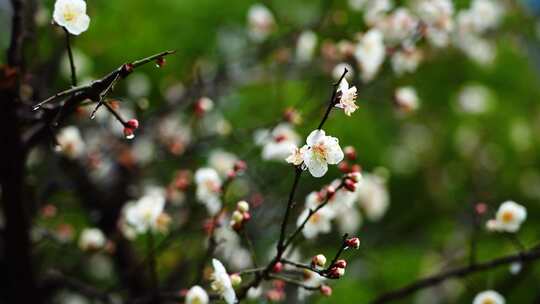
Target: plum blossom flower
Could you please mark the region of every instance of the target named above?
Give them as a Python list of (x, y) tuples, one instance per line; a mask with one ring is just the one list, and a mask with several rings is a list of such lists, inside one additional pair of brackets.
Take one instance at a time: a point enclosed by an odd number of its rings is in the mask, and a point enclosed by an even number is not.
[(454, 22), (452, 17), (454, 12), (453, 2), (449, 0), (418, 0), (415, 4), (415, 10), (419, 17), (424, 23), (426, 26), (426, 35), (429, 42), (436, 47), (445, 47), (449, 42), (449, 35), (454, 27)]
[(54, 7), (53, 18), (55, 22), (59, 25), (63, 27), (70, 33), (74, 35), (78, 35), (87, 30), (89, 26), (90, 20), (89, 16), (86, 13), (86, 2), (82, 0), (57, 0)]
[(365, 7), (364, 14), (364, 19), (367, 25), (373, 25), (377, 23), (380, 19), (384, 17), (385, 13), (391, 10), (393, 6), (392, 0), (367, 0)]
[(263, 146), (262, 157), (265, 160), (277, 160), (282, 161), (290, 155), (292, 151), (296, 148), (300, 141), (300, 138), (289, 123), (281, 123), (271, 130), (260, 130), (255, 133), (255, 140), (256, 144)]
[(218, 172), (220, 176), (225, 177), (229, 172), (233, 170), (235, 162), (238, 160), (237, 156), (229, 152), (221, 150), (215, 150), (210, 153), (208, 160), (208, 164)]
[(256, 4), (251, 6), (248, 12), (248, 21), (249, 33), (252, 38), (257, 41), (261, 41), (265, 40), (272, 31), (275, 24), (275, 21), (272, 12), (265, 6), (261, 4)]
[(209, 168), (201, 168), (196, 171), (195, 176), (195, 182), (197, 186), (196, 195), (197, 199), (202, 203), (206, 205), (208, 211), (211, 215), (215, 215), (221, 207), (221, 198), (220, 200), (221, 188), (222, 182), (218, 174), (215, 169)]
[(382, 19), (375, 26), (382, 31), (385, 40), (393, 45), (408, 42), (405, 40), (412, 38), (418, 26), (418, 20), (410, 13), (408, 9), (404, 8), (397, 8), (393, 13)]
[(297, 59), (301, 62), (308, 62), (312, 59), (315, 52), (315, 47), (316, 49), (318, 39), (316, 34), (312, 31), (303, 31), (298, 38), (296, 50), (296, 55)]
[(358, 107), (355, 102), (357, 95), (357, 88), (354, 86), (350, 87), (346, 79), (343, 79), (340, 84), (337, 92), (341, 94), (339, 101), (335, 106), (344, 110), (344, 113), (349, 116), (358, 109)]
[[(319, 234), (323, 233), (327, 233), (331, 231), (331, 221), (334, 217), (334, 213), (329, 209), (323, 207), (313, 214), (306, 223), (302, 232), (307, 239), (313, 239)], [(301, 225), (311, 213), (309, 206), (302, 212), (298, 218), (297, 222), (297, 226), (301, 226)]]
[(393, 71), (399, 76), (405, 73), (411, 73), (415, 71), (423, 58), (422, 52), (416, 48), (412, 47), (399, 51), (395, 52), (392, 56), (391, 61)]
[(497, 292), (492, 290), (489, 290), (478, 293), (473, 300), (473, 304), (505, 304), (505, 300), (504, 297)]
[(157, 191), (153, 191), (141, 197), (138, 201), (129, 203), (125, 206), (125, 219), (127, 224), (134, 228), (136, 232), (142, 234), (150, 230), (152, 231), (161, 230), (160, 216), (161, 218), (165, 204), (165, 196)]
[(355, 49), (354, 55), (361, 69), (361, 77), (364, 82), (369, 82), (374, 78), (384, 60), (386, 53), (386, 49), (383, 40), (383, 35), (379, 29), (371, 29), (361, 37), (361, 38)]
[(209, 303), (209, 297), (205, 290), (196, 284), (195, 286), (191, 287), (187, 293), (186, 295), (185, 302), (187, 304), (205, 304)]
[(61, 153), (68, 157), (73, 159), (82, 156), (85, 150), (85, 143), (82, 138), (81, 134), (78, 128), (73, 126), (69, 126), (62, 129), (57, 135), (58, 149)]
[(401, 87), (396, 89), (395, 96), (395, 101), (398, 106), (406, 112), (411, 112), (417, 110), (419, 106), (419, 99), (415, 89), (409, 85), (405, 87)]
[(212, 275), (212, 279), (211, 288), (215, 291), (221, 295), (228, 304), (234, 304), (237, 300), (236, 295), (231, 282), (230, 277), (222, 263), (218, 259), (213, 259), (212, 261), (214, 272)]
[(295, 147), (292, 153), (286, 159), (287, 163), (290, 163), (296, 166), (298, 166), (304, 162), (303, 157), (303, 155), (307, 149), (305, 146), (301, 148)]
[(526, 208), (512, 201), (506, 201), (501, 204), (496, 214), (495, 219), (492, 219), (487, 222), (487, 227), (489, 231), (505, 232), (514, 233), (518, 231), (521, 225), (525, 220), (527, 216)]
[(344, 154), (339, 145), (338, 139), (330, 136), (326, 136), (325, 131), (317, 129), (311, 132), (306, 141), (305, 151), (303, 155), (304, 162), (311, 174), (315, 177), (321, 177), (328, 171), (328, 164), (337, 164), (343, 160)]
[(364, 174), (362, 178), (359, 180), (356, 192), (358, 196), (358, 202), (365, 213), (367, 218), (372, 221), (378, 221), (385, 213), (388, 208), (390, 199), (389, 194), (383, 179), (377, 175), (373, 174)]
[(96, 228), (85, 228), (81, 233), (79, 240), (79, 248), (85, 251), (90, 250), (94, 250), (99, 249), (104, 247), (106, 243), (106, 237), (100, 229)]

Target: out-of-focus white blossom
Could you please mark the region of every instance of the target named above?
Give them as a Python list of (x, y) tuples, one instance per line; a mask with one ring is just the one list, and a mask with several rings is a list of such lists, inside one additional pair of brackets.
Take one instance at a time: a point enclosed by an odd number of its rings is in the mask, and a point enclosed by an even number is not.
[[(84, 84), (83, 79), (88, 77), (92, 70), (93, 64), (92, 60), (78, 48), (72, 48), (72, 52), (74, 64), (76, 66), (77, 78), (81, 79), (80, 84)], [(60, 65), (60, 72), (63, 77), (67, 80), (71, 80), (71, 69), (69, 57), (67, 51), (62, 57)]]
[(82, 0), (56, 0), (54, 8), (53, 17), (54, 21), (59, 25), (66, 28), (68, 32), (74, 35), (78, 35), (87, 30), (89, 26), (90, 20), (89, 16), (86, 13), (86, 2)]
[(235, 162), (238, 160), (238, 157), (232, 153), (221, 150), (215, 150), (210, 153), (208, 160), (208, 164), (218, 172), (222, 177), (226, 177), (229, 172), (233, 170)]
[(356, 11), (361, 11), (368, 0), (349, 0), (348, 3), (350, 8)]
[(106, 237), (100, 229), (96, 228), (85, 228), (81, 233), (79, 240), (79, 248), (84, 251), (89, 250), (95, 250), (100, 249), (104, 247), (106, 243)]
[(481, 33), (494, 28), (500, 24), (504, 11), (501, 3), (497, 0), (473, 0), (470, 8), (469, 13), (473, 16), (472, 21), (476, 32)]
[(412, 38), (415, 33), (418, 29), (418, 20), (411, 14), (407, 8), (398, 8), (391, 14), (382, 19), (377, 22), (376, 26), (383, 34), (385, 41), (393, 45), (397, 44), (408, 43), (407, 39), (408, 40)]
[(378, 221), (384, 216), (389, 206), (390, 200), (388, 190), (385, 181), (380, 177), (374, 174), (364, 174), (361, 180), (359, 180), (356, 193), (357, 193), (360, 206), (364, 211), (367, 218), (372, 221)]
[(132, 73), (128, 79), (127, 77), (127, 91), (131, 98), (136, 98), (145, 97), (149, 95), (151, 87), (151, 80), (147, 75), (143, 73), (138, 72), (136, 73)]
[(82, 156), (85, 150), (85, 144), (81, 136), (81, 134), (78, 128), (74, 126), (70, 126), (62, 129), (58, 132), (57, 139), (59, 151), (66, 156), (70, 158), (76, 158)]
[(405, 73), (410, 73), (415, 72), (417, 68), (423, 57), (421, 50), (414, 48), (407, 48), (403, 50), (397, 51), (392, 55), (391, 60), (392, 67), (395, 73), (399, 76)]
[(361, 77), (364, 82), (368, 82), (374, 78), (384, 60), (386, 52), (386, 48), (383, 42), (383, 36), (379, 29), (371, 29), (362, 36), (355, 49), (354, 55), (361, 69)]
[(208, 211), (211, 215), (215, 215), (221, 208), (221, 188), (222, 182), (218, 174), (215, 169), (209, 168), (201, 168), (196, 171), (195, 176), (195, 182), (197, 186), (196, 192), (196, 196), (198, 200), (206, 206)]
[(229, 264), (232, 269), (236, 270), (240, 270), (245, 269), (252, 266), (253, 262), (249, 251), (242, 247), (242, 243), (240, 238), (238, 234), (234, 231), (227, 225), (223, 225), (222, 227), (218, 227), (214, 232), (216, 239), (220, 245), (216, 249), (216, 255)]
[(311, 174), (315, 177), (321, 177), (328, 171), (328, 164), (338, 164), (344, 158), (344, 154), (339, 145), (339, 142), (337, 138), (326, 135), (324, 130), (315, 130), (310, 133), (306, 141), (307, 143), (303, 156), (304, 162)]
[[(305, 226), (302, 232), (307, 239), (311, 239), (315, 238), (318, 234), (331, 232), (331, 221), (334, 216), (333, 212), (329, 209), (323, 207), (310, 217)], [(306, 219), (310, 213), (310, 207), (308, 206), (299, 216), (297, 222), (297, 226), (300, 226)]]
[(367, 0), (364, 10), (364, 20), (367, 24), (371, 26), (376, 24), (381, 18), (383, 18), (386, 13), (392, 9), (393, 5), (392, 0)]
[(395, 96), (395, 101), (398, 106), (406, 112), (410, 112), (415, 111), (419, 108), (419, 100), (418, 96), (414, 87), (406, 86), (408, 87), (401, 87), (396, 89)]
[(457, 101), (458, 103), (459, 109), (465, 113), (474, 114), (481, 114), (486, 112), (491, 108), (490, 99), (491, 95), (490, 91), (487, 87), (480, 85), (467, 85), (460, 90)]
[(496, 50), (494, 45), (489, 41), (485, 39), (475, 35), (465, 35), (456, 40), (456, 45), (472, 60), (481, 65), (490, 65), (495, 60), (496, 56)]
[[(306, 270), (304, 273), (304, 279), (303, 284), (307, 285), (308, 286), (318, 286), (322, 284), (326, 279), (326, 278), (314, 272), (308, 271)], [(301, 288), (298, 288), (298, 299), (301, 301), (305, 301), (305, 299), (313, 293), (313, 292), (314, 291), (303, 288), (299, 287)]]
[(255, 4), (250, 7), (248, 14), (248, 21), (249, 33), (252, 39), (259, 41), (265, 40), (267, 37), (273, 30), (275, 23), (274, 17), (271, 11), (265, 6), (261, 4)]
[(164, 227), (161, 227), (159, 219), (163, 212), (165, 204), (165, 198), (163, 194), (156, 191), (153, 191), (141, 197), (138, 201), (127, 204), (125, 208), (125, 219), (127, 224), (134, 228), (137, 233), (145, 233), (150, 230), (150, 231), (163, 230)]
[(473, 300), (473, 304), (505, 304), (505, 300), (504, 297), (497, 292), (492, 290), (489, 290), (478, 293)]
[(187, 293), (186, 296), (185, 300), (185, 304), (205, 304), (209, 303), (209, 297), (205, 290), (196, 284), (195, 286), (191, 287)]
[(486, 225), (487, 229), (491, 231), (504, 232), (514, 233), (518, 231), (525, 220), (527, 216), (526, 208), (512, 201), (507, 201), (502, 203), (497, 212), (495, 218), (488, 221)]
[(256, 144), (263, 146), (262, 154), (262, 158), (266, 160), (276, 160), (283, 161), (291, 154), (300, 142), (300, 138), (298, 135), (288, 123), (281, 123), (270, 131), (266, 130), (260, 130), (255, 133), (255, 140)]
[(316, 49), (318, 39), (316, 34), (312, 31), (303, 31), (298, 38), (296, 49), (296, 55), (297, 59), (301, 62), (306, 62), (310, 61), (313, 57)]
[(415, 10), (419, 17), (426, 25), (426, 35), (429, 42), (436, 47), (445, 47), (449, 42), (450, 34), (454, 28), (454, 22), (453, 18), (454, 10), (453, 4), (451, 0), (418, 0), (415, 4)]
[(350, 87), (346, 79), (343, 79), (340, 84), (337, 91), (339, 95), (340, 93), (339, 102), (335, 106), (342, 109), (347, 116), (349, 116), (356, 111), (358, 107), (355, 102), (357, 97), (357, 88), (354, 86)]
[(221, 296), (223, 297), (227, 304), (234, 304), (237, 300), (236, 295), (231, 282), (230, 277), (222, 263), (218, 259), (213, 259), (212, 262), (214, 271), (212, 275), (212, 279), (211, 288), (215, 291)]

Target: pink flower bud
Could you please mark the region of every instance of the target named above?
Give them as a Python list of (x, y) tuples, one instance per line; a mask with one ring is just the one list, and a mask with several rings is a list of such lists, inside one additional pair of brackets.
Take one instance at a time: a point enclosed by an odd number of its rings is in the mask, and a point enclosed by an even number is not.
[(339, 278), (343, 276), (345, 272), (345, 269), (343, 268), (335, 267), (335, 266), (331, 268), (330, 269), (328, 273), (329, 277), (335, 279)]
[(239, 171), (245, 171), (247, 169), (247, 165), (245, 161), (239, 160), (235, 162), (234, 166), (234, 170), (238, 172)]
[(360, 241), (358, 237), (352, 237), (354, 238), (350, 238), (345, 241), (346, 246), (350, 248), (357, 249), (358, 249), (360, 245)]
[(332, 198), (334, 195), (336, 191), (334, 187), (332, 186), (328, 186), (326, 190), (327, 196), (328, 198)]
[(357, 156), (356, 153), (355, 148), (351, 146), (348, 146), (344, 148), (344, 153), (346, 158), (352, 161), (354, 161), (355, 160)]
[(322, 285), (321, 284), (320, 289), (321, 294), (328, 297), (329, 296), (331, 296), (332, 292), (332, 288), (330, 286), (326, 285)]
[(284, 267), (282, 263), (281, 262), (277, 262), (272, 268), (272, 272), (276, 273), (280, 273), (283, 269)]
[(482, 202), (475, 204), (475, 212), (479, 215), (483, 215), (487, 212), (487, 208), (488, 208), (486, 204)]
[(346, 268), (347, 264), (347, 262), (343, 259), (341, 259), (337, 261), (336, 262), (333, 266), (340, 268)]
[(130, 127), (125, 127), (123, 131), (124, 135), (126, 139), (132, 139), (136, 136), (134, 136), (134, 132), (133, 129), (129, 128)]
[(244, 212), (243, 215), (243, 221), (246, 222), (250, 220), (251, 218), (251, 214), (248, 212)]
[(350, 179), (346, 179), (344, 183), (345, 188), (349, 191), (352, 192), (353, 192), (357, 189), (356, 188), (355, 182)]
[(312, 257), (312, 262), (311, 262), (313, 266), (323, 267), (326, 263), (326, 258), (323, 254), (319, 254)]
[(344, 161), (343, 161), (338, 164), (338, 169), (343, 173), (348, 173), (350, 172), (350, 168), (348, 162)]
[(132, 119), (128, 120), (126, 124), (127, 126), (128, 127), (134, 130), (138, 128), (139, 127), (139, 123), (137, 119)]

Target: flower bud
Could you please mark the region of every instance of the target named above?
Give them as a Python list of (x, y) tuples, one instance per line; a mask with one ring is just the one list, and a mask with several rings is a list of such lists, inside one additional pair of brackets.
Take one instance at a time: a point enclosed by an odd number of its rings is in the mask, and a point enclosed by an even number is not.
[(284, 267), (282, 263), (281, 262), (277, 262), (272, 268), (272, 272), (276, 273), (280, 273), (283, 269)]
[(139, 123), (137, 119), (132, 119), (128, 120), (126, 124), (127, 126), (128, 127), (134, 130), (138, 128), (139, 127)]
[(348, 162), (344, 161), (343, 161), (338, 164), (338, 169), (343, 173), (348, 173), (350, 172), (350, 168)]
[(247, 165), (245, 161), (241, 160), (237, 160), (234, 165), (234, 169), (236, 172), (241, 171), (245, 171), (247, 169)]
[(337, 261), (336, 262), (333, 266), (340, 268), (346, 268), (347, 264), (347, 262), (343, 259), (341, 259)]
[(331, 296), (332, 292), (332, 288), (330, 286), (326, 285), (322, 285), (321, 284), (320, 289), (321, 294), (328, 297), (329, 296)]
[(123, 134), (124, 132), (124, 137), (127, 139), (133, 139), (135, 137), (134, 134), (133, 129), (126, 127), (125, 129), (124, 127)]
[(351, 146), (348, 146), (344, 148), (344, 153), (346, 158), (352, 161), (354, 161), (355, 160), (357, 156), (356, 153), (355, 148)]
[(156, 67), (161, 68), (166, 64), (166, 61), (164, 57), (158, 57), (156, 60)]
[(312, 266), (314, 266), (323, 267), (326, 263), (326, 258), (323, 254), (319, 254), (312, 257)]
[(233, 286), (238, 286), (242, 283), (242, 279), (240, 275), (236, 273), (234, 273), (230, 275), (230, 279)]
[(243, 215), (243, 221), (246, 222), (250, 220), (251, 218), (251, 214), (248, 212), (244, 212)]
[(362, 171), (362, 169), (360, 165), (356, 164), (355, 164), (351, 166), (350, 171), (353, 172), (358, 172), (358, 173)]
[(479, 215), (484, 215), (487, 211), (487, 205), (484, 203), (480, 202), (475, 205), (475, 212)]
[(343, 276), (345, 272), (345, 270), (346, 269), (337, 267), (333, 266), (335, 267), (330, 268), (329, 273), (328, 272), (329, 277), (335, 279), (339, 278)]
[(344, 185), (347, 190), (351, 192), (353, 192), (357, 189), (356, 188), (355, 182), (350, 179), (346, 179), (344, 182)]
[(244, 218), (243, 214), (241, 214), (243, 213), (237, 210), (235, 210), (232, 214), (231, 218), (233, 222), (242, 222)]
[(354, 238), (350, 238), (345, 241), (346, 246), (350, 248), (357, 249), (358, 249), (360, 245), (360, 241), (358, 237), (352, 237)]
[(242, 200), (237, 203), (237, 210), (239, 210), (241, 212), (248, 212), (249, 210), (249, 206), (248, 202)]
[(334, 196), (335, 192), (336, 192), (335, 187), (331, 186), (328, 186), (326, 189), (326, 193), (328, 198), (332, 198)]

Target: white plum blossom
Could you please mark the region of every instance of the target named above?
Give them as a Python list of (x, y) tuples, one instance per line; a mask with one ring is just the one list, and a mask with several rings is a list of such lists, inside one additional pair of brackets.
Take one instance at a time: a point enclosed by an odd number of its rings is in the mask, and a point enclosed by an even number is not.
[(262, 157), (265, 160), (275, 160), (282, 161), (290, 155), (292, 151), (296, 148), (300, 141), (300, 138), (289, 123), (281, 123), (270, 131), (268, 130), (259, 130), (255, 135), (255, 142), (259, 145), (263, 146)]
[(335, 106), (335, 107), (343, 109), (345, 114), (349, 116), (358, 109), (358, 107), (355, 102), (357, 95), (357, 88), (354, 86), (350, 87), (346, 79), (342, 79), (337, 91), (339, 95), (340, 93), (339, 102)]
[(303, 31), (298, 38), (296, 49), (296, 56), (299, 62), (306, 62), (310, 61), (313, 57), (317, 44), (318, 39), (316, 34), (312, 31)]
[(234, 304), (237, 300), (236, 295), (231, 282), (230, 277), (222, 263), (218, 259), (213, 259), (212, 262), (214, 270), (212, 275), (212, 279), (211, 288), (224, 298), (225, 301), (229, 304)]
[[(323, 233), (327, 233), (331, 231), (331, 221), (334, 217), (334, 213), (330, 209), (323, 207), (313, 214), (306, 223), (302, 232), (307, 239), (313, 239), (319, 234)], [(297, 226), (300, 226), (306, 219), (309, 216), (311, 208), (315, 208), (317, 206), (306, 206), (306, 208), (299, 216), (297, 220)]]
[(197, 285), (196, 285), (192, 287), (191, 287), (187, 293), (185, 299), (185, 304), (205, 304), (209, 303), (209, 297), (207, 293), (204, 289)]
[(361, 11), (364, 7), (366, 3), (369, 0), (349, 0), (348, 3), (350, 8), (356, 11)]
[(376, 26), (383, 34), (385, 41), (393, 45), (398, 44), (405, 43), (409, 43), (406, 41), (413, 37), (418, 27), (418, 20), (410, 13), (408, 9), (404, 8), (397, 8), (393, 13), (389, 15), (377, 22)]
[(79, 240), (79, 248), (83, 251), (100, 249), (104, 247), (106, 243), (106, 237), (100, 229), (96, 228), (85, 228), (81, 233)]
[(473, 17), (472, 19), (475, 30), (480, 33), (498, 26), (501, 21), (503, 14), (503, 10), (502, 6), (500, 2), (496, 0), (473, 0), (469, 12)]
[(222, 182), (218, 174), (215, 169), (209, 168), (201, 168), (196, 171), (195, 176), (195, 182), (197, 186), (196, 192), (196, 196), (199, 202), (203, 203), (207, 208), (208, 212), (212, 215), (217, 214), (221, 207), (221, 188)]
[(165, 204), (165, 196), (157, 191), (151, 191), (135, 202), (128, 203), (125, 208), (125, 219), (127, 224), (134, 228), (136, 232), (140, 234), (145, 233), (148, 231), (154, 231), (161, 230), (160, 221), (160, 217), (163, 212)]
[(364, 174), (358, 183), (356, 192), (358, 196), (358, 201), (361, 207), (364, 211), (367, 218), (372, 221), (379, 221), (385, 213), (389, 206), (390, 200), (388, 190), (384, 180), (380, 176), (373, 174)]
[(514, 233), (518, 231), (525, 220), (527, 216), (526, 208), (512, 201), (504, 201), (500, 206), (498, 210), (494, 219), (489, 220), (486, 225), (488, 230), (492, 231)]
[(410, 73), (415, 72), (417, 68), (423, 57), (421, 50), (414, 48), (407, 48), (403, 50), (397, 51), (392, 55), (391, 60), (392, 67), (397, 76), (403, 75), (405, 73)]
[(250, 7), (248, 14), (248, 21), (249, 33), (252, 39), (258, 41), (262, 41), (266, 39), (268, 35), (272, 32), (275, 22), (272, 12), (265, 6), (261, 4), (255, 4)]
[(70, 126), (62, 129), (58, 132), (57, 139), (58, 145), (59, 143), (58, 149), (61, 153), (68, 157), (73, 159), (82, 156), (85, 150), (85, 143), (82, 138), (81, 134), (78, 128), (74, 126)]
[(242, 247), (242, 243), (238, 233), (231, 229), (229, 225), (224, 225), (215, 229), (214, 234), (217, 241), (220, 245), (216, 249), (216, 255), (227, 262), (233, 269), (245, 269), (251, 266), (253, 262), (250, 254), (249, 250)]
[(476, 35), (465, 35), (457, 39), (456, 42), (457, 47), (463, 51), (468, 57), (477, 63), (481, 65), (488, 65), (492, 64), (495, 59), (496, 55), (496, 49), (494, 45), (488, 40), (483, 38)]
[[(326, 282), (326, 278), (318, 274), (318, 273), (306, 270), (305, 272), (304, 270), (304, 279), (303, 283), (307, 286), (320, 286), (325, 280)], [(299, 288), (298, 289), (298, 299), (303, 302), (306, 298), (312, 294), (313, 294), (313, 291), (301, 287)]]
[(386, 48), (383, 41), (383, 36), (380, 30), (376, 29), (371, 29), (362, 36), (355, 49), (354, 55), (361, 69), (361, 77), (364, 82), (368, 82), (374, 78), (384, 60), (386, 53)]
[(74, 35), (78, 35), (87, 30), (89, 26), (90, 20), (89, 16), (86, 13), (86, 2), (82, 0), (56, 0), (54, 8), (53, 17), (54, 21), (59, 25), (63, 27), (70, 33)]
[(377, 23), (377, 21), (384, 17), (385, 14), (392, 9), (393, 5), (392, 0), (367, 0), (364, 10), (364, 21), (369, 25), (373, 25)]
[(490, 100), (491, 94), (489, 89), (482, 85), (472, 84), (464, 87), (460, 90), (457, 101), (458, 103), (459, 110), (465, 113), (474, 114), (480, 114), (484, 113), (489, 110), (490, 106)]
[(301, 165), (304, 161), (303, 156), (305, 152), (308, 149), (305, 146), (300, 148), (296, 147), (295, 147), (292, 153), (286, 158), (286, 162), (294, 165), (297, 166)]
[(473, 300), (473, 304), (505, 304), (505, 300), (504, 297), (497, 292), (492, 290), (489, 290), (478, 293)]
[(454, 28), (454, 22), (453, 18), (454, 8), (451, 0), (418, 0), (415, 4), (415, 10), (419, 17), (424, 23), (426, 26), (426, 35), (429, 42), (436, 47), (443, 47), (448, 45), (450, 36), (449, 35)]
[(311, 132), (306, 141), (305, 151), (303, 154), (303, 160), (309, 171), (314, 177), (322, 177), (328, 171), (328, 164), (337, 164), (343, 160), (344, 154), (340, 146), (337, 138), (329, 136), (326, 136), (325, 131), (317, 129)]
[(417, 110), (419, 107), (419, 100), (418, 96), (414, 87), (407, 86), (405, 87), (401, 87), (396, 89), (395, 96), (395, 101), (398, 106), (406, 112), (411, 112)]
[(229, 172), (234, 169), (235, 164), (238, 159), (238, 157), (232, 153), (221, 150), (215, 150), (210, 153), (208, 160), (208, 164), (218, 172), (221, 177), (226, 177)]

